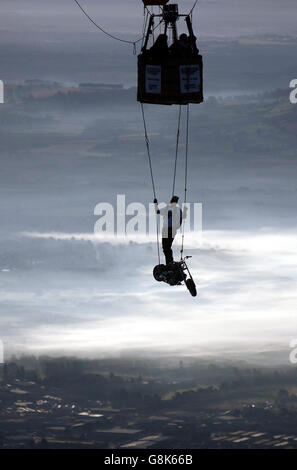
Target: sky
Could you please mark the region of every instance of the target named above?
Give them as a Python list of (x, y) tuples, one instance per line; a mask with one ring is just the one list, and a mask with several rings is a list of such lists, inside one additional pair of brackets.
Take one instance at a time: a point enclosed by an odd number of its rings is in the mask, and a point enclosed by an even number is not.
[[(199, 28), (199, 34), (203, 36), (234, 37), (241, 35), (247, 35), (271, 33), (278, 34), (296, 34), (296, 25), (295, 21), (297, 10), (297, 6), (295, 0), (283, 0), (281, 3), (277, 0), (209, 0), (200, 0), (195, 10), (195, 26)], [(2, 31), (11, 31), (15, 34), (26, 32), (33, 34), (37, 32), (75, 32), (82, 33), (93, 27), (83, 17), (73, 0), (52, 0), (48, 2), (36, 0), (2, 0), (1, 4), (2, 22), (3, 20)], [(143, 15), (142, 0), (81, 0), (81, 4), (95, 21), (112, 31), (132, 34), (138, 34), (141, 30)], [(183, 0), (178, 2), (180, 11), (189, 12), (195, 0)]]
[[(296, 300), (295, 271), (297, 252), (295, 243), (297, 231), (275, 231), (263, 230), (256, 233), (221, 231), (207, 231), (203, 233), (203, 240), (197, 243), (196, 237), (187, 237), (187, 252), (195, 256), (190, 264), (199, 289), (199, 298), (191, 298), (183, 287), (174, 288), (154, 282), (151, 275), (151, 264), (156, 255), (150, 244), (130, 244), (126, 241), (113, 241), (111, 246), (107, 243), (98, 243), (92, 234), (66, 234), (26, 233), (24, 246), (29, 246), (28, 241), (41, 240), (55, 247), (58, 240), (71, 241), (77, 258), (76, 275), (72, 275), (67, 282), (64, 271), (48, 278), (44, 273), (32, 273), (34, 280), (22, 278), (22, 285), (16, 283), (13, 289), (2, 291), (1, 296), (6, 309), (15, 310), (19, 306), (15, 320), (29, 310), (29, 317), (18, 332), (18, 338), (37, 351), (66, 351), (70, 353), (77, 349), (83, 355), (115, 353), (139, 350), (190, 355), (212, 355), (223, 349), (226, 354), (232, 351), (240, 357), (247, 351), (273, 349), (276, 344), (288, 345), (296, 328), (295, 310)], [(101, 273), (94, 269), (93, 278), (89, 275), (91, 256), (100, 258), (104, 267)], [(87, 243), (91, 240), (94, 248), (88, 253)], [(63, 270), (67, 261), (59, 262), (59, 268)], [(131, 258), (137, 263), (132, 270)], [(40, 316), (40, 310), (46, 315), (46, 319)], [(1, 275), (9, 278), (10, 272)], [(45, 277), (48, 283), (44, 288)], [(56, 269), (58, 263), (53, 261)]]
[[(297, 336), (296, 305), (296, 265), (297, 259), (295, 210), (296, 194), (296, 162), (275, 160), (261, 163), (248, 162), (242, 166), (234, 161), (192, 160), (190, 177), (191, 201), (203, 200), (203, 239), (191, 234), (187, 237), (186, 254), (193, 255), (189, 263), (198, 287), (198, 298), (192, 298), (184, 287), (172, 287), (157, 283), (152, 276), (153, 266), (157, 263), (156, 248), (153, 240), (99, 239), (94, 236), (94, 207), (99, 201), (115, 202), (116, 194), (126, 194), (128, 202), (138, 201), (146, 204), (152, 199), (143, 151), (133, 155), (134, 137), (141, 135), (141, 124), (134, 108), (120, 109), (115, 108), (90, 116), (88, 121), (61, 113), (60, 118), (70, 142), (59, 144), (58, 127), (48, 145), (14, 151), (9, 141), (3, 147), (0, 181), (2, 193), (0, 239), (0, 338), (4, 340), (6, 354), (17, 352), (62, 354), (73, 353), (85, 356), (152, 353), (192, 355), (231, 355), (235, 358), (265, 350), (290, 350), (289, 342)], [(114, 77), (114, 61), (126, 62), (127, 46), (113, 44), (94, 29), (71, 0), (34, 1), (2, 0), (1, 20), (3, 79), (19, 81), (35, 77), (62, 79), (69, 83), (76, 82), (85, 64), (84, 79), (94, 79), (86, 64), (74, 59), (89, 51), (89, 60), (105, 70), (103, 78)], [(206, 43), (212, 38), (231, 40), (240, 36), (296, 35), (297, 1), (283, 0), (281, 7), (277, 1), (201, 0), (195, 24)], [(82, 0), (82, 4), (94, 18), (110, 31), (134, 39), (141, 29), (142, 8), (136, 0), (119, 1)], [(154, 154), (159, 152), (158, 181), (161, 200), (166, 200), (168, 181), (166, 146), (174, 134), (173, 120), (166, 109), (149, 113), (151, 135), (165, 139), (160, 150), (155, 143)], [(91, 133), (92, 125), (98, 133), (98, 142), (104, 143), (104, 149), (90, 152), (85, 146), (85, 128)], [(116, 71), (116, 81), (128, 83), (134, 71), (132, 59), (127, 60), (127, 72)], [(194, 2), (180, 2), (187, 11)], [(36, 123), (31, 132), (44, 132)], [(180, 242), (178, 237), (174, 248), (177, 255)], [(112, 134), (110, 148), (104, 142)], [(166, 126), (158, 130), (159, 123), (166, 122)], [(247, 190), (249, 202), (244, 201)]]

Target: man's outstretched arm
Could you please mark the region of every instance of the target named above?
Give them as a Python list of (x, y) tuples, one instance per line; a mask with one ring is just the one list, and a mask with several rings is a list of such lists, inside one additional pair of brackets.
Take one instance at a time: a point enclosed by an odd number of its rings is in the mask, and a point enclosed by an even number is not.
[(154, 205), (156, 214), (160, 214), (160, 210), (158, 206), (158, 202), (156, 198), (155, 198), (153, 202), (154, 202)]

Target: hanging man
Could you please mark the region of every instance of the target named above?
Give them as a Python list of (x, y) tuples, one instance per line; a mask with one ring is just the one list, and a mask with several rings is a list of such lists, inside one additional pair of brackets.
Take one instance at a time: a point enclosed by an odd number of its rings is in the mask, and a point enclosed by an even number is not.
[(163, 217), (162, 236), (162, 246), (166, 262), (166, 266), (174, 261), (173, 257), (172, 246), (175, 236), (183, 221), (187, 215), (187, 209), (186, 205), (183, 211), (178, 204), (179, 196), (173, 196), (169, 204), (163, 208), (159, 210), (157, 199), (154, 199), (155, 211)]

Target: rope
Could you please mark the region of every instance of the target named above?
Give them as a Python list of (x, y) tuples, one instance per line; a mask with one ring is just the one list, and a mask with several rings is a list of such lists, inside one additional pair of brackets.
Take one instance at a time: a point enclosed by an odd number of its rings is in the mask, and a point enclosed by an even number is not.
[(147, 7), (144, 7), (144, 19), (142, 35), (142, 42), (141, 47), (142, 49), (144, 45), (145, 35), (146, 30), (148, 22), (148, 19), (150, 15), (149, 9), (148, 11)]
[(172, 192), (172, 196), (174, 196), (175, 190), (176, 175), (177, 165), (178, 156), (179, 144), (180, 129), (181, 113), (182, 107), (180, 104), (179, 108), (178, 121), (177, 131), (176, 142), (176, 150), (175, 157), (174, 172), (173, 181)]
[(191, 10), (190, 11), (188, 16), (192, 15), (193, 11), (195, 8), (198, 2), (198, 0), (196, 0)]
[[(187, 115), (186, 136), (186, 147), (185, 168), (185, 177), (184, 184), (185, 182), (184, 193), (184, 209), (185, 211), (185, 206), (187, 202), (187, 191), (188, 171), (188, 157), (189, 137), (189, 103), (187, 106)], [(185, 218), (183, 221), (182, 234), (181, 252), (180, 250), (182, 260), (184, 248), (185, 226)]]
[[(189, 109), (189, 104), (187, 105), (186, 126), (186, 145), (185, 164), (184, 187), (184, 211), (187, 201), (187, 195), (188, 173), (188, 165), (189, 143), (189, 122), (190, 118)], [(150, 148), (150, 144), (148, 135), (143, 103), (141, 103), (142, 116), (144, 128), (145, 140), (149, 165), (152, 186), (153, 194), (154, 199), (156, 199), (156, 193), (154, 177), (152, 165), (151, 153)], [(175, 187), (178, 155), (180, 132), (180, 127), (182, 106), (180, 104), (178, 116), (178, 121), (176, 143), (176, 149), (173, 182), (172, 195), (174, 195)], [(160, 258), (159, 225), (159, 219), (156, 213), (156, 227), (158, 259), (159, 264), (161, 264)], [(185, 218), (182, 225), (182, 236), (181, 249), (180, 251), (182, 260), (183, 256), (184, 247), (185, 229)]]
[[(152, 31), (152, 41), (154, 45), (155, 42), (155, 29), (157, 28), (153, 28)], [(155, 16), (154, 13), (154, 8), (152, 5), (151, 8), (150, 14), (153, 18)]]
[[(121, 42), (132, 44), (135, 44), (139, 41), (133, 41), (125, 40), (121, 38), (119, 38), (108, 32), (96, 23), (89, 15), (80, 4), (78, 1), (79, 0), (74, 0), (74, 1), (83, 13), (93, 25), (97, 28), (102, 32), (108, 36), (112, 38)], [(143, 38), (139, 39), (142, 40), (142, 39)]]
[[(73, 0), (81, 11), (92, 24), (103, 33), (109, 37), (120, 42), (133, 45), (133, 51), (135, 55), (136, 53), (136, 44), (144, 40), (144, 35), (140, 38), (135, 41), (126, 40), (118, 37), (110, 33), (103, 28), (91, 18), (91, 17), (82, 6), (79, 2), (78, 0)], [(190, 11), (188, 16), (191, 16), (193, 11), (196, 6), (198, 2), (198, 0), (196, 0), (191, 10)], [(152, 8), (152, 12), (150, 12), (148, 8), (145, 6), (143, 11), (147, 10), (148, 15), (152, 16), (153, 14), (153, 6)], [(162, 21), (162, 19), (158, 24), (153, 30), (152, 33), (161, 25)], [(159, 12), (161, 8), (162, 7), (159, 7)]]
[(82, 12), (93, 25), (103, 33), (113, 39), (124, 43), (131, 44), (133, 45), (134, 51), (134, 55), (136, 52), (136, 44), (141, 41), (143, 40), (143, 36), (137, 40), (135, 41), (131, 41), (120, 38), (110, 33), (104, 29), (94, 21), (86, 11), (81, 5), (78, 0), (73, 0)]
[[(156, 199), (156, 193), (154, 177), (153, 172), (151, 156), (149, 139), (147, 131), (147, 127), (145, 118), (143, 102), (141, 105), (142, 114), (144, 129), (145, 137), (145, 141), (147, 150), (147, 154), (148, 158), (150, 171), (153, 194), (154, 199)], [(161, 264), (160, 252), (159, 231), (160, 233), (159, 226), (159, 221), (157, 213), (156, 214), (156, 240), (157, 244), (158, 260), (158, 264)]]
[(151, 154), (150, 149), (150, 145), (147, 130), (146, 122), (144, 112), (144, 107), (142, 102), (141, 104), (142, 116), (143, 120), (145, 137), (145, 141), (147, 150), (149, 164), (151, 179), (153, 191), (153, 195), (154, 199), (156, 198), (156, 194), (154, 178), (152, 166)]
[[(119, 41), (123, 43), (130, 44), (133, 46), (133, 53), (135, 56), (137, 52), (136, 47), (136, 46), (139, 42), (143, 42), (145, 37), (145, 34), (142, 35), (142, 37), (134, 41), (126, 40), (118, 37), (110, 33), (103, 28), (97, 23), (95, 22), (81, 5), (78, 0), (73, 0), (82, 12), (91, 23), (104, 34), (113, 39)], [(160, 26), (163, 21), (163, 19), (161, 19), (159, 23), (153, 28), (152, 33), (153, 34), (156, 29)], [(146, 8), (145, 6), (144, 11), (146, 10), (148, 15), (152, 16), (152, 14), (147, 7)]]
[[(159, 6), (159, 14), (161, 15), (163, 12), (163, 10), (161, 6)], [(159, 23), (160, 27), (159, 29), (159, 33), (160, 35), (162, 31), (161, 28), (161, 23)]]

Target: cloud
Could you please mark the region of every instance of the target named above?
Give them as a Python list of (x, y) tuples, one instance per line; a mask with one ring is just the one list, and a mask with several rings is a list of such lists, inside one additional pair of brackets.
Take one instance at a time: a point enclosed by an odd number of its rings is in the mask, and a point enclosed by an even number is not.
[[(35, 258), (38, 253), (41, 261), (29, 269), (10, 266), (10, 272), (0, 272), (4, 288), (0, 291), (1, 307), (1, 318), (0, 325), (3, 336), (11, 346), (25, 342), (27, 350), (56, 352), (61, 351), (84, 354), (106, 354), (119, 353), (126, 350), (177, 351), (206, 354), (215, 349), (227, 351), (234, 345), (246, 350), (258, 348), (274, 343), (285, 347), (297, 332), (295, 314), (297, 297), (295, 283), (295, 268), (297, 260), (296, 231), (280, 232), (266, 229), (256, 233), (229, 231), (208, 231), (203, 234), (203, 240), (198, 242), (191, 235), (187, 241), (187, 252), (194, 255), (189, 264), (198, 286), (199, 298), (192, 298), (184, 287), (173, 287), (154, 281), (151, 273), (156, 258), (152, 242), (133, 243), (121, 240), (106, 241), (89, 234), (61, 234), (27, 233), (20, 239), (22, 243), (34, 243), (30, 247), (30, 256)], [(28, 266), (28, 253), (24, 252), (25, 261), (24, 266)], [(59, 251), (59, 245), (63, 241), (63, 250)], [(83, 263), (79, 269), (79, 259)]]

